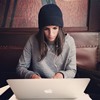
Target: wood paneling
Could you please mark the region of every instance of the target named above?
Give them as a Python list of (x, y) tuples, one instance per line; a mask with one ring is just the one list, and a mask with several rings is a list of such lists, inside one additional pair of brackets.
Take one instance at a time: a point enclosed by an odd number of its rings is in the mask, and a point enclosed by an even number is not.
[[(65, 28), (69, 31), (100, 31), (100, 1), (98, 0), (55, 0), (55, 2), (61, 9), (63, 14), (64, 24), (64, 28)], [(38, 28), (38, 14), (39, 10), (42, 6), (42, 0), (10, 0), (0, 0), (0, 27), (9, 28)], [(13, 17), (13, 12), (15, 4), (16, 3), (15, 12)], [(18, 1), (16, 2), (14, 1)]]
[(100, 33), (100, 0), (90, 0), (90, 6), (89, 19), (89, 31), (99, 31)]
[(64, 22), (64, 26), (67, 27), (86, 27), (87, 25), (87, 21), (88, 7), (88, 0), (56, 0), (57, 5), (60, 7), (63, 13)]
[[(33, 27), (37, 28), (38, 26), (38, 14), (39, 10), (42, 6), (42, 1), (40, 0), (17, 0), (16, 5), (16, 9), (14, 14), (14, 18), (12, 19), (12, 15), (14, 7), (15, 0), (14, 2), (14, 0), (10, 0), (10, 5), (8, 11), (6, 22), (5, 21), (5, 26), (3, 27), (7, 28), (11, 27), (12, 28), (33, 28)], [(63, 15), (64, 23), (64, 27), (68, 27), (68, 28), (70, 27), (75, 29), (77, 27), (81, 29), (83, 28), (87, 29), (87, 15), (88, 11), (87, 13), (88, 7), (88, 0), (65, 0), (67, 1), (63, 0), (55, 0), (55, 3), (61, 8)], [(3, 10), (3, 11), (0, 18), (1, 19), (0, 22), (2, 25), (2, 19), (4, 16), (6, 2), (4, 3), (2, 3), (6, 0), (1, 0), (1, 4), (0, 2), (1, 7), (0, 8), (4, 9)], [(12, 20), (12, 24), (11, 23)]]

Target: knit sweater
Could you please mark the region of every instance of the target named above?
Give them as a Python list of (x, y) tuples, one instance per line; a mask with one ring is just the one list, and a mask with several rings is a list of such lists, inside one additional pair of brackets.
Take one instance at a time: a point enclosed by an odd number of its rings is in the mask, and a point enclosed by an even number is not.
[[(18, 74), (19, 74), (21, 78), (32, 78), (30, 77), (34, 74), (37, 74), (41, 76), (43, 78), (51, 78), (58, 72), (62, 73), (65, 79), (66, 78), (74, 78), (77, 70), (76, 67), (76, 49), (74, 40), (68, 33), (65, 37), (65, 41), (63, 47), (62, 53), (58, 56), (50, 50), (49, 45), (48, 47), (47, 56), (46, 54), (45, 58), (40, 61), (38, 60), (39, 58), (39, 49), (38, 42), (35, 35), (30, 36), (30, 37), (25, 46), (23, 50), (23, 52), (19, 60), (19, 62), (16, 70)], [(29, 70), (29, 68), (31, 65), (31, 70)]]

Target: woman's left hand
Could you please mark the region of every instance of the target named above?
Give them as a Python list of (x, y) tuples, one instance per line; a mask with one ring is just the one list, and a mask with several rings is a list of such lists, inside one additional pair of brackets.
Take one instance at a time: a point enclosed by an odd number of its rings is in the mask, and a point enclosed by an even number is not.
[(55, 78), (63, 78), (63, 74), (61, 73), (57, 73), (52, 77)]

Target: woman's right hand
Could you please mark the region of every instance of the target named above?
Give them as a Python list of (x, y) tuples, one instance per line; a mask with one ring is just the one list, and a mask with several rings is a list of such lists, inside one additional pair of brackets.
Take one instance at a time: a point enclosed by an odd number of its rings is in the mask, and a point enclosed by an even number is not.
[(31, 78), (34, 79), (40, 79), (41, 77), (39, 75), (35, 74), (33, 74)]

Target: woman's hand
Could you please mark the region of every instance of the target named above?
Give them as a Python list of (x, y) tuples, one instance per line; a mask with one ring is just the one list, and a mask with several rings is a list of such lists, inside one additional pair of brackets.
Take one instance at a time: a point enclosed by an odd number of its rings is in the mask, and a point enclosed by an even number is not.
[(34, 79), (40, 79), (41, 77), (39, 75), (35, 74), (34, 75), (33, 74), (31, 78)]
[(57, 73), (52, 77), (55, 78), (64, 78), (62, 73)]

